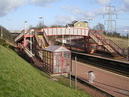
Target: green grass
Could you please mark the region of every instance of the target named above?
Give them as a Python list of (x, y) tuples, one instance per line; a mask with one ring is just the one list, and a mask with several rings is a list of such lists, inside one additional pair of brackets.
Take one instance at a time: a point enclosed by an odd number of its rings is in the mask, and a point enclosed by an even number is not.
[(111, 40), (115, 43), (120, 47), (123, 48), (127, 48), (128, 46), (128, 40), (123, 38), (112, 37), (106, 36), (106, 38)]
[(54, 81), (49, 79), (48, 77), (44, 76), (45, 74), (32, 66), (21, 58), (15, 52), (8, 48), (6, 48), (2, 46), (0, 46), (0, 97), (90, 97), (90, 96), (81, 91), (77, 91), (68, 87), (66, 87)]

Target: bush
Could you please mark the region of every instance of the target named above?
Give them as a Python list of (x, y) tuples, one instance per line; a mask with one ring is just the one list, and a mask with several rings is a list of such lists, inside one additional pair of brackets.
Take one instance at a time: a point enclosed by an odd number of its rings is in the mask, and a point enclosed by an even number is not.
[(7, 42), (5, 40), (1, 39), (0, 40), (0, 45), (3, 45)]
[(0, 40), (0, 45), (1, 45), (5, 47), (9, 47), (9, 46), (6, 42), (5, 40), (1, 39)]

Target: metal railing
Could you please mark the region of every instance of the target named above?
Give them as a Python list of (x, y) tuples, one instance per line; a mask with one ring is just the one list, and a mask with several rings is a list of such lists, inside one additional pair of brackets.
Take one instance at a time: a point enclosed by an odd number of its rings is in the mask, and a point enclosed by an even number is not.
[(22, 33), (15, 38), (15, 42), (19, 40), (24, 34), (25, 33)]
[(93, 33), (91, 30), (90, 35), (90, 37), (99, 45), (103, 45), (106, 49), (113, 53), (114, 52), (115, 52), (120, 55), (123, 56), (124, 56), (124, 50), (120, 48), (117, 44), (112, 41), (113, 40), (106, 39), (104, 35), (100, 33), (95, 31)]
[(49, 42), (47, 37), (45, 33), (42, 34), (41, 41), (39, 38), (37, 33), (35, 33), (35, 37), (39, 47), (44, 48), (48, 46), (49, 46)]
[(122, 48), (121, 48), (115, 43), (111, 40), (110, 39), (106, 39), (104, 35), (99, 33), (97, 33), (102, 39), (103, 42), (109, 45), (118, 53), (123, 56), (124, 54), (124, 52)]

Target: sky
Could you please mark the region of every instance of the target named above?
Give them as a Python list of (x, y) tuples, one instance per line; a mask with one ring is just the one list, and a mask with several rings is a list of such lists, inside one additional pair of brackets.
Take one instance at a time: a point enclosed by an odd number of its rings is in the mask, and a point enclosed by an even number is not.
[[(129, 29), (129, 0), (0, 0), (0, 24), (10, 30), (20, 30), (24, 29), (24, 22), (27, 21), (27, 26), (29, 27), (30, 25), (35, 26), (41, 21), (44, 21), (45, 24), (49, 26), (52, 25), (64, 25), (73, 21), (74, 20), (84, 21), (88, 21), (90, 26), (92, 27), (100, 23), (104, 24), (104, 20), (108, 19), (106, 18), (108, 17), (103, 18), (103, 15), (106, 14), (106, 11), (104, 10), (106, 6), (110, 5), (114, 6), (116, 10), (114, 13), (117, 14), (117, 20), (116, 18), (117, 26), (117, 30), (121, 31), (121, 32), (122, 33), (126, 33), (122, 31), (125, 30)], [(44, 17), (41, 19), (39, 19), (39, 17)], [(115, 19), (115, 16), (112, 18)]]

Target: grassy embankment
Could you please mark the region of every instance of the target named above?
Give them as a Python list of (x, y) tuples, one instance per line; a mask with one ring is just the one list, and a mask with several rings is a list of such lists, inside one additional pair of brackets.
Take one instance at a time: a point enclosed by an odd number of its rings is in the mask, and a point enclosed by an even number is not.
[(68, 87), (66, 87), (48, 78), (45, 73), (42, 72), (32, 66), (16, 54), (15, 52), (8, 48), (6, 48), (0, 45), (0, 97), (90, 97), (90, 96), (81, 91), (77, 91)]
[(128, 46), (128, 40), (123, 38), (112, 37), (106, 36), (106, 38), (111, 40), (115, 43), (120, 47), (123, 48), (127, 48)]

